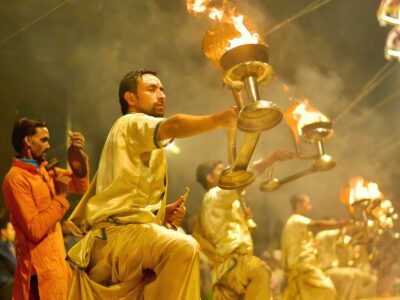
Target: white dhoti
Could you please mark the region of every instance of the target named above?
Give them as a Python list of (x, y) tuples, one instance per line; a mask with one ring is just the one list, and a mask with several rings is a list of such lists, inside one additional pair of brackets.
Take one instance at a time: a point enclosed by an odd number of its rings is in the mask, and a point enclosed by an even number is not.
[[(198, 244), (192, 237), (163, 227), (156, 224), (127, 224), (129, 225), (111, 226), (106, 228), (106, 239), (102, 239), (90, 233), (69, 252), (69, 259), (80, 268), (74, 270), (74, 276), (69, 295), (69, 300), (83, 299), (87, 300), (110, 299), (152, 299), (175, 300), (199, 299), (200, 283), (198, 252)], [(155, 278), (148, 277), (147, 270), (152, 270), (155, 274)]]

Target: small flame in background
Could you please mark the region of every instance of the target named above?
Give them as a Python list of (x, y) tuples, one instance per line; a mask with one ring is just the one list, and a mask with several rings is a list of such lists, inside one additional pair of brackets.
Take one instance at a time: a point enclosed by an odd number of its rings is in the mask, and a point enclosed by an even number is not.
[(244, 23), (244, 16), (237, 13), (235, 8), (230, 5), (227, 0), (224, 0), (220, 8), (218, 8), (212, 5), (213, 1), (209, 0), (187, 0), (187, 8), (190, 13), (196, 15), (202, 14), (206, 14), (210, 18), (215, 21), (227, 23), (233, 25), (238, 33), (238, 37), (236, 37), (228, 41), (229, 45), (224, 49), (229, 50), (238, 46), (246, 44), (256, 44), (260, 42), (260, 37), (258, 33), (252, 32), (248, 29)]
[(400, 25), (400, 6), (397, 0), (382, 0), (382, 1), (378, 10), (377, 14), (378, 20), (381, 26), (384, 26), (388, 24), (391, 25)]
[(306, 99), (298, 99), (296, 104), (290, 109), (291, 113), (291, 118), (296, 122), (296, 126), (300, 135), (302, 135), (302, 129), (304, 126), (319, 122), (330, 122), (329, 118), (324, 115), (319, 111), (311, 105), (310, 101)]
[(382, 197), (382, 194), (379, 189), (378, 184), (375, 183), (371, 181), (366, 180), (362, 177), (355, 177), (350, 180), (350, 188), (349, 201), (350, 205), (362, 200), (371, 200), (378, 199)]

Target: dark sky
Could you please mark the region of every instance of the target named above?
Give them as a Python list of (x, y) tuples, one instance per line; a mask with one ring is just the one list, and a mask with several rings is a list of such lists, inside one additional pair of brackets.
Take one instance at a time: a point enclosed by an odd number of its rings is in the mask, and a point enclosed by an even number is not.
[[(119, 81), (128, 71), (144, 67), (157, 70), (167, 92), (167, 116), (177, 113), (200, 114), (214, 113), (234, 103), (228, 88), (222, 87), (221, 74), (203, 55), (201, 46), (204, 34), (211, 23), (204, 17), (196, 17), (187, 13), (184, 1), (139, 0), (66, 0), (1, 0), (0, 5), (0, 65), (1, 133), (2, 139), (0, 171), (3, 178), (9, 167), (13, 153), (10, 143), (11, 128), (14, 121), (23, 116), (41, 118), (49, 124), (53, 151), (48, 156), (65, 160), (65, 134), (69, 121), (73, 130), (83, 131), (87, 139), (87, 150), (90, 155), (94, 174), (103, 142), (110, 127), (120, 113), (117, 95)], [(291, 104), (289, 96), (306, 97), (327, 116), (334, 119), (352, 102), (363, 87), (387, 62), (384, 58), (383, 49), (389, 28), (380, 27), (376, 19), (377, 1), (353, 0), (333, 0), (318, 9), (267, 35), (269, 30), (313, 2), (309, 0), (244, 0), (233, 2), (256, 26), (270, 47), (271, 63), (277, 76), (268, 84), (260, 87), (261, 96), (276, 103), (285, 111)], [(384, 100), (398, 89), (400, 71), (397, 63), (393, 63), (390, 74), (366, 97), (334, 124), (335, 135), (325, 143), (326, 149), (337, 160), (337, 167), (331, 171), (313, 174), (285, 186), (273, 193), (260, 193), (258, 188), (263, 179), (258, 179), (248, 190), (248, 201), (254, 212), (259, 229), (255, 236), (258, 249), (275, 246), (271, 237), (280, 227), (290, 213), (288, 200), (293, 192), (309, 193), (313, 200), (315, 217), (333, 216), (346, 218), (346, 212), (337, 199), (339, 191), (352, 175), (361, 175), (378, 183), (387, 197), (397, 203), (400, 195), (399, 180), (399, 94)], [(199, 209), (203, 192), (195, 180), (195, 169), (200, 162), (213, 158), (226, 160), (226, 131), (220, 131), (175, 142), (182, 152), (178, 155), (169, 153), (170, 201), (176, 199), (188, 184), (193, 192), (188, 202), (188, 214), (195, 214)], [(287, 125), (283, 122), (271, 130), (263, 133), (253, 158), (258, 158), (274, 149), (294, 149)], [(276, 176), (282, 177), (307, 167), (308, 162), (289, 162), (276, 166)], [(288, 94), (283, 91), (283, 83), (290, 87)], [(32, 23), (25, 30), (17, 31)], [(59, 5), (58, 9), (46, 14)]]

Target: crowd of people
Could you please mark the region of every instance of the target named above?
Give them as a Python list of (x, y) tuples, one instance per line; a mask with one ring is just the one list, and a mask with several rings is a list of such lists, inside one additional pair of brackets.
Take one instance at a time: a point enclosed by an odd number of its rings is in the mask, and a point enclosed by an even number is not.
[[(89, 183), (89, 159), (84, 151), (85, 139), (81, 132), (69, 132), (70, 144), (68, 155), (71, 171), (47, 163), (46, 155), (50, 147), (50, 134), (45, 122), (21, 117), (15, 124), (12, 135), (12, 144), (16, 153), (11, 167), (4, 180), (3, 193), (8, 212), (2, 219), (0, 249), (0, 291), (2, 299), (120, 299), (152, 299), (177, 300), (213, 299), (217, 300), (242, 299), (250, 300), (273, 299), (295, 300), (336, 299), (350, 300), (376, 296), (378, 292), (385, 293), (379, 285), (380, 277), (368, 256), (368, 242), (346, 243), (343, 232), (357, 231), (357, 226), (346, 220), (313, 220), (308, 217), (312, 207), (310, 198), (305, 194), (294, 194), (290, 199), (293, 213), (287, 221), (282, 233), (282, 248), (256, 256), (249, 221), (253, 214), (243, 203), (244, 190), (224, 190), (218, 187), (218, 180), (225, 167), (220, 161), (208, 161), (198, 166), (196, 175), (199, 182), (206, 192), (193, 229), (189, 234), (179, 229), (186, 212), (184, 195), (172, 202), (167, 202), (168, 181), (167, 164), (163, 149), (176, 138), (186, 138), (222, 128), (236, 127), (238, 112), (237, 108), (229, 107), (218, 113), (202, 116), (179, 114), (164, 118), (166, 96), (162, 83), (155, 72), (146, 70), (131, 71), (122, 78), (119, 88), (119, 100), (122, 116), (115, 121), (105, 142), (95, 174)], [(276, 161), (293, 158), (290, 152), (281, 150), (269, 153), (248, 167), (257, 176)], [(82, 198), (67, 218), (66, 213), (70, 205), (67, 197), (69, 193), (83, 194)], [(348, 255), (358, 249), (358, 261)], [(394, 281), (390, 293), (396, 293)], [(399, 264), (395, 257), (392, 267)]]

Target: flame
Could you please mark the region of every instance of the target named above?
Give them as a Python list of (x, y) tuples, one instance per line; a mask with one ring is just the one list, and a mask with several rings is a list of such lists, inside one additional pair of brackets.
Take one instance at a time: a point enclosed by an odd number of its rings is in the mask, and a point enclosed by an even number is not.
[(238, 46), (246, 44), (256, 44), (260, 42), (260, 37), (258, 33), (252, 32), (248, 29), (244, 23), (244, 16), (240, 14), (236, 13), (235, 8), (231, 8), (231, 6), (227, 0), (223, 1), (222, 7), (218, 8), (211, 5), (212, 0), (187, 0), (187, 8), (189, 12), (196, 15), (199, 14), (206, 14), (209, 18), (230, 24), (232, 24), (236, 30), (238, 34), (234, 39), (228, 40), (228, 45), (225, 50), (229, 50)]
[(196, 0), (192, 1), (187, 1), (187, 8), (190, 14), (191, 13), (195, 14), (198, 13), (204, 13), (207, 9), (208, 2), (211, 2), (208, 0)]
[(302, 136), (302, 130), (304, 126), (319, 122), (330, 122), (329, 118), (328, 118), (311, 105), (307, 99), (298, 99), (296, 104), (289, 108), (287, 112), (285, 112), (285, 119), (290, 127), (297, 127), (298, 134)]
[(377, 13), (378, 17), (378, 20), (381, 25), (381, 26), (385, 26), (386, 24), (395, 25), (400, 25), (400, 6), (397, 0), (383, 0), (379, 8)]
[(228, 50), (244, 44), (257, 44), (259, 41), (259, 35), (256, 33), (251, 33), (244, 24), (244, 17), (243, 15), (240, 15), (236, 16), (232, 16), (232, 24), (233, 24), (240, 35), (240, 36), (229, 41), (230, 45), (226, 47), (226, 50)]
[(382, 197), (382, 194), (379, 189), (378, 184), (374, 183), (375, 182), (368, 181), (361, 177), (355, 177), (350, 180), (350, 188), (349, 201), (350, 205), (352, 205), (360, 201), (378, 199)]

